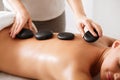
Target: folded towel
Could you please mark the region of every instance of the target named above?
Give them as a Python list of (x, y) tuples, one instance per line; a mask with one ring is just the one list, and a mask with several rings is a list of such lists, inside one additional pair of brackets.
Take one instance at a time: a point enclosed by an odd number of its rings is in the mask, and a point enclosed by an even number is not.
[[(0, 11), (0, 31), (5, 28), (11, 25), (12, 24), (13, 24), (15, 17), (15, 13), (8, 11)], [(36, 33), (37, 32), (38, 32), (36, 27), (32, 22), (32, 26)]]
[(14, 22), (15, 14), (13, 12), (5, 11), (0, 11), (0, 31), (6, 27), (7, 27), (13, 23)]
[[(5, 29), (3, 28), (7, 27), (13, 23), (14, 21), (15, 16), (15, 12), (13, 8), (10, 4), (9, 1), (5, 0), (2, 0), (4, 7), (5, 10), (8, 10), (6, 11), (0, 11), (0, 30)], [(35, 31), (35, 32), (39, 32), (38, 31), (35, 25), (32, 23), (32, 26)]]

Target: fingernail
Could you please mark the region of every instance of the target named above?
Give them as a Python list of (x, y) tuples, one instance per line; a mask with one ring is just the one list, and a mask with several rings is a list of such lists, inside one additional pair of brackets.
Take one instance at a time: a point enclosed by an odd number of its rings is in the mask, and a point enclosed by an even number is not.
[(82, 38), (84, 35), (82, 32), (81, 34)]

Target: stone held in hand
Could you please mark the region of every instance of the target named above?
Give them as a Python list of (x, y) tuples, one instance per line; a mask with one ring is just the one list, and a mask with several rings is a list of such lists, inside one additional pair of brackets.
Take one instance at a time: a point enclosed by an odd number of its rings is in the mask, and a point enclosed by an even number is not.
[(94, 30), (97, 35), (98, 36), (94, 36), (89, 32), (91, 31), (87, 31), (84, 35), (83, 37), (85, 41), (89, 42), (90, 43), (97, 41), (99, 38), (99, 36), (96, 30)]

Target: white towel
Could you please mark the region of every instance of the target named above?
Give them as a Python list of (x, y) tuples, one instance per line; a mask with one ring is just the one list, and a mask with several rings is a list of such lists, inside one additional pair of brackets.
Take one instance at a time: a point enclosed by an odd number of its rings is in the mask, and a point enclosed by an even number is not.
[[(0, 31), (5, 28), (11, 25), (12, 24), (13, 24), (15, 17), (15, 13), (14, 12), (6, 11), (0, 11)], [(36, 33), (37, 32), (38, 32), (36, 27), (32, 22), (32, 26)]]
[(5, 11), (0, 11), (0, 31), (6, 27), (7, 27), (13, 23), (14, 22), (15, 14), (13, 12)]

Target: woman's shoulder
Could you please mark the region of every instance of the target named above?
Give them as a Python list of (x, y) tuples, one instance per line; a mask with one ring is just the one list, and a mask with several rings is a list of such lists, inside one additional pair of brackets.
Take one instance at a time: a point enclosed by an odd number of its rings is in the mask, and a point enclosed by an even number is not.
[(103, 36), (99, 38), (98, 42), (99, 42), (104, 45), (108, 47), (111, 47), (113, 43), (116, 39), (108, 36)]

